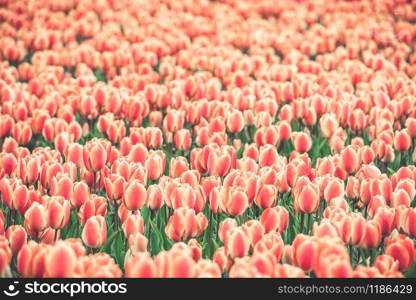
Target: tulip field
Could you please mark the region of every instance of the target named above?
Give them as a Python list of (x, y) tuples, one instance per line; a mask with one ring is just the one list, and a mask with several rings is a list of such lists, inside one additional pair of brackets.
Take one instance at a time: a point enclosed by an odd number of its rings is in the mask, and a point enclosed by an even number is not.
[(343, 1), (329, 0), (219, 0), (0, 0), (0, 277), (217, 277), (221, 278), (248, 277), (416, 277), (416, 1), (396, 0)]

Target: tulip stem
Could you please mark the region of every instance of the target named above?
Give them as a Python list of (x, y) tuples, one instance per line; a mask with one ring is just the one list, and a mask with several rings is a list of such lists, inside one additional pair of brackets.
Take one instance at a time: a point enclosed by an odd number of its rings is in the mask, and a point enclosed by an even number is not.
[(11, 226), (12, 218), (12, 210), (10, 209), (8, 210), (7, 219), (7, 225), (8, 227)]
[(309, 213), (307, 215), (307, 226), (306, 230), (307, 234), (310, 234), (311, 228), (312, 215), (313, 214)]
[(218, 232), (219, 226), (220, 217), (218, 212), (217, 211), (215, 218), (216, 216), (216, 242), (218, 242), (219, 238)]
[(56, 242), (58, 237), (58, 229), (55, 229), (54, 237), (54, 241)]
[(303, 233), (304, 229), (304, 213), (300, 213), (300, 224), (301, 228), (300, 233)]
[(369, 254), (370, 260), (369, 264), (370, 266), (373, 265), (375, 256), (374, 253), (375, 255), (375, 250), (371, 249), (369, 249)]
[(119, 225), (118, 210), (118, 204), (116, 201), (114, 204), (114, 224), (116, 229), (118, 229)]
[(213, 213), (211, 209), (209, 210), (210, 214), (209, 219), (209, 223), (208, 238), (206, 242), (208, 246), (208, 257), (211, 258), (211, 239), (212, 227), (213, 217)]
[(14, 226), (16, 223), (17, 216), (17, 212), (16, 210), (12, 210), (11, 212), (12, 216), (12, 222)]

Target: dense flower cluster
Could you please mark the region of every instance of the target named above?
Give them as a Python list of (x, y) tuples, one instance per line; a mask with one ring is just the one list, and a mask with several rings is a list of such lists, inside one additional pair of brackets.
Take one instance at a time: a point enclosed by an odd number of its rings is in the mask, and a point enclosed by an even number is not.
[(0, 276), (49, 277), (404, 277), (416, 260), (416, 166), (416, 1), (386, 0), (351, 1), (223, 0), (0, 0)]

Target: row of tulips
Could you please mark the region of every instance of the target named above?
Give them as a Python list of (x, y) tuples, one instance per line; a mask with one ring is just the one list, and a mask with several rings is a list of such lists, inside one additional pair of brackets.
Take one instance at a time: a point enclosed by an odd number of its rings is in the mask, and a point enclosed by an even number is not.
[(44, 0), (0, 1), (0, 276), (45, 277), (392, 277), (415, 276), (416, 246), (416, 82), (416, 55), (411, 51), (416, 45), (416, 2), (395, 0), (342, 1), (202, 0), (138, 0), (134, 1)]

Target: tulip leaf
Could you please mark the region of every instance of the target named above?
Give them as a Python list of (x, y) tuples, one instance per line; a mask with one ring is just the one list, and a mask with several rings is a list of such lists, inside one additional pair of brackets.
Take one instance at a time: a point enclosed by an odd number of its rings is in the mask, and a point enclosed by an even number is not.
[(117, 233), (119, 232), (115, 231), (108, 237), (106, 243), (100, 248), (99, 252), (110, 252), (112, 244), (117, 235)]
[(165, 250), (163, 242), (163, 238), (162, 234), (155, 224), (154, 225), (154, 221), (150, 220), (151, 231), (150, 238), (149, 236), (150, 242), (151, 252), (152, 254), (156, 254), (161, 251)]
[(410, 270), (404, 275), (408, 278), (416, 278), (416, 263), (414, 263)]

